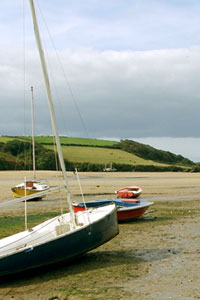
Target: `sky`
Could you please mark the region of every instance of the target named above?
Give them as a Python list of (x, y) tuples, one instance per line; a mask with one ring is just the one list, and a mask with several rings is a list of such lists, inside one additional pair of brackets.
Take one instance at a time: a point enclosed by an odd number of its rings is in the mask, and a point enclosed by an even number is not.
[[(60, 135), (83, 137), (114, 139), (133, 139), (173, 153), (180, 154), (194, 161), (200, 161), (200, 33), (200, 0), (78, 0), (74, 1), (64, 0), (35, 0), (35, 4), (50, 77), (58, 127)], [(1, 0), (0, 23), (0, 135), (31, 135), (31, 100), (30, 87), (34, 86), (35, 118), (35, 135), (52, 135), (46, 94), (33, 29), (28, 0)]]

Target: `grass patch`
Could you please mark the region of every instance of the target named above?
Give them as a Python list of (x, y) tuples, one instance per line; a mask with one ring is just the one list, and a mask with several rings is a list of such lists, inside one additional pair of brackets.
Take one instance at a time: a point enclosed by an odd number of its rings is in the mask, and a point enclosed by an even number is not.
[[(16, 138), (16, 137), (0, 136), (0, 142), (5, 143), (9, 142), (7, 141), (11, 141), (15, 139), (16, 139)], [(17, 138), (17, 140), (18, 138), (17, 136)]]
[[(22, 215), (18, 216), (13, 216), (15, 217), (8, 216), (4, 216), (0, 218), (0, 229), (1, 227), (0, 235), (0, 239), (14, 234), (25, 230), (24, 227), (24, 216), (20, 216)], [(56, 216), (56, 213), (52, 212), (47, 213), (41, 214), (28, 215), (28, 228), (31, 228), (37, 225), (38, 224)]]
[(153, 210), (153, 214), (157, 217), (157, 222), (165, 223), (163, 222), (169, 223), (170, 220), (178, 220), (179, 218), (197, 216), (198, 214), (197, 204), (197, 200), (193, 200), (188, 201), (162, 201), (154, 203), (152, 210)]
[[(111, 141), (95, 139), (84, 138), (68, 137), (60, 137), (60, 141), (62, 145), (79, 145), (88, 146), (107, 147), (111, 147), (118, 144), (118, 142), (116, 141)], [(43, 144), (54, 144), (54, 140), (52, 136), (46, 137), (40, 136), (36, 136), (35, 139), (36, 142)], [(30, 139), (31, 139), (31, 137), (27, 137)]]
[[(71, 162), (78, 163), (82, 163), (86, 162), (91, 163), (105, 164), (114, 163), (118, 164), (141, 165), (149, 165), (166, 166), (163, 164), (154, 162), (150, 160), (145, 160), (133, 154), (123, 151), (119, 149), (97, 148), (91, 147), (86, 147), (80, 146), (82, 147), (74, 146), (62, 146), (62, 147), (64, 158)], [(49, 145), (48, 144), (47, 148), (53, 150), (53, 146)]]

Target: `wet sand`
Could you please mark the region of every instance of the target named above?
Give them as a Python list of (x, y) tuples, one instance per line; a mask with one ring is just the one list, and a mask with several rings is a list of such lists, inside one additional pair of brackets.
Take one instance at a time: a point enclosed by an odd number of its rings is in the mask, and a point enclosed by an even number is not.
[[(99, 248), (90, 252), (80, 261), (57, 270), (52, 270), (44, 274), (31, 276), (28, 278), (0, 284), (0, 299), (28, 299), (49, 300), (57, 299), (61, 300), (96, 299), (120, 299), (125, 300), (132, 299), (137, 300), (144, 299), (163, 299), (186, 300), (200, 299), (200, 216), (199, 212), (200, 206), (200, 174), (196, 173), (79, 173), (86, 200), (115, 197), (114, 191), (121, 187), (134, 184), (142, 187), (143, 191), (140, 198), (146, 200), (153, 200), (154, 204), (149, 210), (144, 220), (119, 225), (120, 232), (117, 237)], [(12, 198), (10, 187), (24, 179), (24, 172), (0, 172), (1, 202)], [(28, 209), (29, 213), (40, 211), (52, 211), (56, 210), (60, 200), (49, 197), (41, 201), (28, 203)], [(81, 201), (80, 191), (74, 173), (69, 173), (69, 185), (72, 192), (73, 201)], [(1, 215), (15, 215), (23, 214), (23, 204), (15, 204), (14, 206), (1, 209)], [(60, 173), (54, 181), (55, 172), (38, 172), (38, 178), (47, 178), (50, 185), (56, 185), (60, 177)], [(27, 172), (27, 179), (31, 177), (31, 173)], [(62, 203), (67, 209), (67, 204)], [(65, 197), (62, 193), (61, 198)]]

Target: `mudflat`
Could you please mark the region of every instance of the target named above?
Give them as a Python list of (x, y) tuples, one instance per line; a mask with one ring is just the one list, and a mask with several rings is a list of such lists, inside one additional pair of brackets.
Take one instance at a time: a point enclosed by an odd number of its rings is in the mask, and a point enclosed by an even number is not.
[[(120, 173), (116, 172), (112, 173), (79, 173), (85, 200), (115, 198), (114, 190), (129, 185), (140, 185), (143, 190), (140, 199), (149, 200), (154, 202), (143, 219), (132, 222), (119, 224), (120, 234), (107, 243), (85, 255), (71, 264), (49, 269), (44, 272), (36, 273), (0, 282), (0, 299), (15, 299), (20, 300), (24, 299), (53, 300), (79, 300), (114, 299), (126, 300), (131, 299), (138, 300), (163, 299), (186, 300), (200, 299), (200, 212), (200, 174), (196, 173)], [(4, 171), (0, 173), (0, 203), (13, 198), (10, 187), (24, 180), (24, 175), (28, 180), (33, 175), (29, 172)], [(28, 214), (35, 214), (43, 212), (52, 212), (59, 211), (61, 205), (63, 210), (68, 209), (63, 192), (59, 197), (49, 196), (41, 201), (28, 203)], [(0, 218), (24, 215), (24, 203), (19, 203), (1, 209)], [(68, 173), (69, 185), (74, 201), (81, 201), (82, 197), (75, 174)], [(61, 174), (49, 171), (37, 172), (37, 178), (46, 179), (49, 185), (56, 186), (61, 178)]]

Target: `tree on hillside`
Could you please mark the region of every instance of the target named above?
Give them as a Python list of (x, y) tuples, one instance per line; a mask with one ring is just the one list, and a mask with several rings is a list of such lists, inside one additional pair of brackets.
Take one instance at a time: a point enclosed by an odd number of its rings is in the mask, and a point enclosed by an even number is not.
[(190, 166), (195, 164), (190, 160), (180, 155), (176, 155), (168, 151), (159, 150), (152, 147), (148, 145), (146, 145), (130, 140), (125, 139), (127, 140), (121, 140), (120, 143), (120, 148), (124, 151), (135, 154), (136, 155), (142, 158), (155, 161), (157, 162), (171, 164), (177, 164), (186, 165)]

